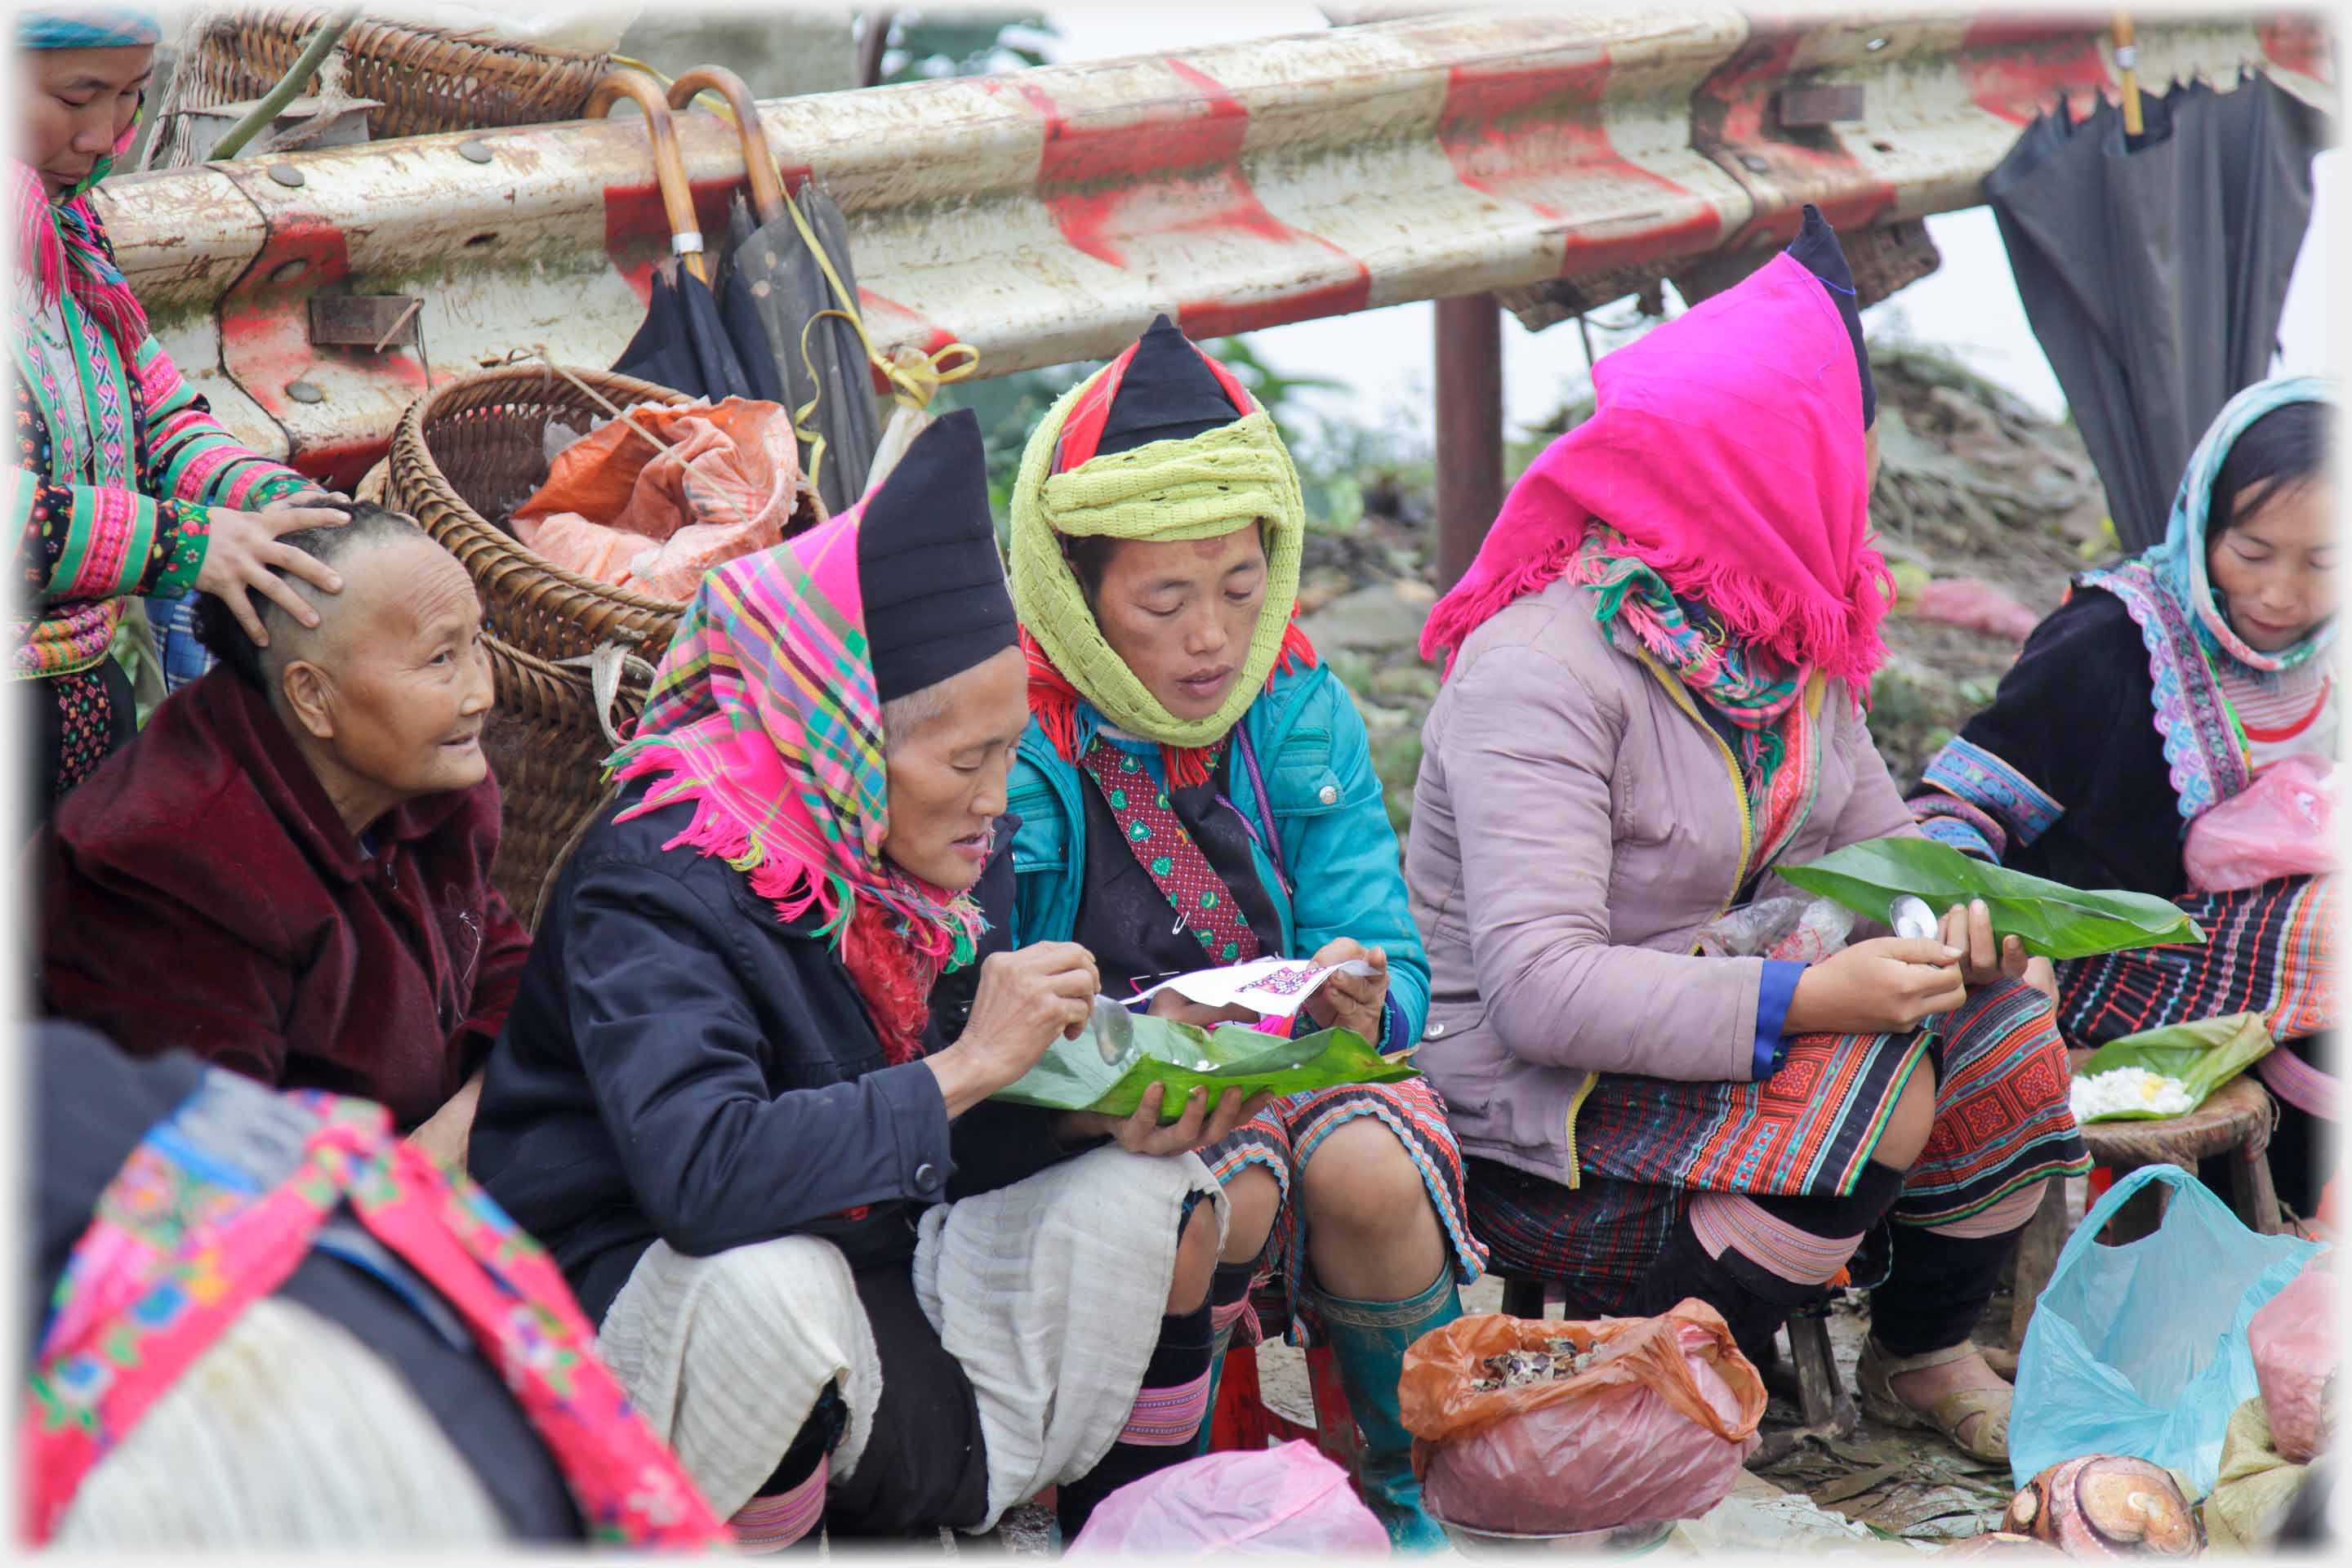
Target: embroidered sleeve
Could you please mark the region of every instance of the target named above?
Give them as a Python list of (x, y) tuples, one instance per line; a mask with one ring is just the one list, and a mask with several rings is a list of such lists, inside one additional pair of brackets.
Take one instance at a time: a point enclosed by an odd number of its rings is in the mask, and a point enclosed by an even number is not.
[(155, 496), (241, 510), (257, 510), (285, 495), (316, 488), (299, 473), (247, 449), (214, 418), (206, 403), (187, 382), (152, 334), (140, 348), (135, 370), (146, 412), (147, 485)]
[(26, 586), (44, 602), (96, 601), (150, 593), (185, 591), (201, 567), (208, 537), (208, 510), (201, 505), (173, 500), (159, 501), (133, 491), (80, 484), (58, 485), (21, 468), (9, 468), (7, 511)]
[(1996, 861), (2003, 858), (2012, 846), (2021, 848), (2033, 843), (2063, 816), (2063, 805), (1997, 753), (1963, 737), (1956, 737), (1932, 760), (1922, 776), (1923, 790), (1910, 804), (1924, 832), (1968, 853)]

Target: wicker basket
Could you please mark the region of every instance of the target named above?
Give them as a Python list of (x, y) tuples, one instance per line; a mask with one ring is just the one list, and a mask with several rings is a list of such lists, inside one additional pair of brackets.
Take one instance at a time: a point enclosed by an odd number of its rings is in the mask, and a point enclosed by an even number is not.
[[(568, 857), (582, 832), (608, 795), (601, 764), (615, 747), (597, 711), (587, 672), (575, 668), (561, 668), (509, 647), (492, 635), (485, 637), (494, 680), (497, 711), (484, 736), (484, 753), (501, 784), (501, 845), (492, 870), (493, 881), (519, 920), (533, 930), (553, 872)], [(622, 731), (642, 711), (646, 690), (642, 679), (625, 679), (609, 717), (614, 731)]]
[[(542, 123), (576, 119), (595, 84), (607, 69), (610, 57), (529, 45), (482, 34), (460, 34), (362, 16), (339, 41), (345, 65), (344, 92), (384, 105), (370, 113), (370, 134), (377, 140), (468, 130)], [(243, 8), (218, 17), (180, 63), (182, 109), (210, 108), (260, 99), (293, 67), (311, 35), (333, 15), (327, 7), (265, 5)]]
[[(558, 419), (582, 430), (612, 416), (590, 393), (543, 365), (518, 365), (456, 378), (410, 406), (396, 428), (391, 447), (387, 503), (414, 516), (466, 565), (481, 595), (487, 622), (506, 646), (551, 663), (593, 654), (606, 642), (617, 642), (656, 663), (667, 649), (684, 606), (604, 584), (557, 567), (523, 545), (496, 522), (547, 479), (544, 430)], [(570, 374), (621, 410), (649, 403), (682, 404), (692, 400), (672, 390), (607, 372), (574, 369)]]
[[(583, 428), (610, 413), (578, 385), (541, 365), (508, 367), (456, 379), (412, 405), (394, 432), (385, 488), (386, 503), (413, 515), (467, 566), (482, 599), (499, 712), (484, 745), (504, 795), (502, 845), (492, 876), (520, 920), (533, 925), (545, 879), (604, 796), (600, 763), (612, 751), (585, 668), (558, 665), (615, 645), (655, 665), (667, 649), (685, 606), (626, 592), (564, 571), (527, 549), (495, 523), (548, 477), (543, 433), (557, 419)], [(571, 374), (618, 407), (691, 401), (670, 389), (604, 372), (580, 370)], [(642, 672), (624, 680), (611, 721), (617, 730), (642, 709), (646, 685)]]

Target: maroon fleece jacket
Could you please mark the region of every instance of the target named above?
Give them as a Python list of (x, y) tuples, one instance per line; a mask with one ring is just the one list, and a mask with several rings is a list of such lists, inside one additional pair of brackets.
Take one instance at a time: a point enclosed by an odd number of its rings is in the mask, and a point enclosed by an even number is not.
[(63, 801), (34, 846), (43, 988), (49, 1013), (95, 1028), (137, 1057), (180, 1048), (278, 1087), (321, 1089), (383, 1102), (404, 1130), (431, 1116), (484, 1060), (512, 1000), (530, 940), (488, 881), (499, 834), (497, 783), (409, 801), (372, 826), (373, 855), (363, 852), (265, 697), (220, 668), (168, 699), (141, 734)]

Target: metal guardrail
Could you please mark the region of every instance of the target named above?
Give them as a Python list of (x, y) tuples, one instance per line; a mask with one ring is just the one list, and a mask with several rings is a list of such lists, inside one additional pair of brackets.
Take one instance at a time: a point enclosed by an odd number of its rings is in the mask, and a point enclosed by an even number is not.
[[(2113, 88), (2105, 15), (2026, 22), (1969, 12), (1755, 19), (1726, 6), (1640, 13), (1462, 12), (1132, 59), (807, 97), (760, 106), (789, 176), (813, 172), (847, 216), (867, 321), (879, 345), (973, 343), (987, 375), (1113, 353), (1161, 309), (1203, 337), (1409, 300), (1538, 285), (1718, 252), (1792, 233), (1801, 204), (1816, 201), (1841, 226), (1882, 224), (1978, 204), (1981, 180), (2038, 110)], [(420, 138), (118, 179), (100, 202), (123, 263), (167, 346), (239, 436), (313, 472), (350, 483), (379, 458), (399, 413), (431, 383), (541, 344), (559, 362), (609, 364), (642, 320), (646, 276), (667, 240), (641, 126), (615, 121)], [(2243, 68), (2333, 107), (2329, 42), (2314, 22), (2168, 16), (2139, 29), (2141, 81), (2200, 76), (2227, 89)], [(679, 139), (706, 230), (719, 231), (743, 176), (735, 132), (713, 114), (678, 115)], [(312, 329), (313, 299), (375, 296), (376, 305), (324, 313), (394, 321), (412, 299), (419, 307), (383, 347)]]

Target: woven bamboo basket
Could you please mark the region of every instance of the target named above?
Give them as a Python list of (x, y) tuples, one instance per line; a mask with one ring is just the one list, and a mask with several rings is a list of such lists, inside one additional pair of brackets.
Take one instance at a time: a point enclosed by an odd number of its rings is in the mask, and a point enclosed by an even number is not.
[(497, 709), (484, 733), (485, 754), (501, 784), (501, 845), (492, 870), (492, 879), (520, 921), (535, 931), (541, 904), (557, 871), (609, 793), (602, 779), (602, 763), (615, 747), (604, 721), (608, 719), (614, 731), (624, 731), (642, 711), (646, 690), (643, 680), (625, 679), (611, 713), (600, 716), (586, 670), (557, 666), (507, 646), (493, 634), (484, 637), (492, 669)]
[(389, 459), (388, 503), (414, 516), (466, 565), (481, 596), (487, 623), (506, 646), (552, 663), (593, 654), (606, 642), (614, 642), (656, 663), (675, 633), (684, 606), (608, 585), (559, 568), (520, 543), (498, 522), (538, 488), (549, 476), (543, 441), (548, 425), (559, 420), (581, 431), (612, 415), (584, 386), (622, 411), (647, 403), (683, 404), (692, 400), (666, 387), (603, 371), (572, 370), (569, 380), (544, 365), (516, 365), (456, 378), (410, 406), (395, 429)]
[[(457, 33), (362, 16), (339, 42), (345, 65), (344, 92), (384, 105), (370, 114), (370, 135), (376, 140), (576, 120), (598, 79), (606, 72), (610, 57), (520, 43), (485, 34)], [(333, 14), (325, 6), (259, 5), (218, 17), (181, 62), (183, 108), (209, 108), (262, 98), (293, 67), (311, 35)], [(301, 90), (317, 91), (315, 79)]]
[[(501, 850), (492, 876), (520, 920), (534, 923), (544, 881), (604, 796), (600, 763), (614, 748), (598, 711), (588, 668), (562, 661), (590, 658), (609, 646), (656, 665), (671, 640), (685, 606), (612, 587), (559, 568), (522, 545), (497, 523), (547, 479), (544, 432), (556, 420), (581, 429), (610, 414), (583, 385), (621, 408), (691, 401), (672, 390), (604, 371), (573, 370), (577, 384), (539, 365), (500, 368), (453, 380), (411, 406), (395, 430), (385, 484), (385, 503), (412, 515), (466, 566), (482, 600), (499, 711), (484, 743), (504, 799)], [(641, 669), (623, 680), (610, 721), (618, 731), (641, 710), (646, 685)]]

